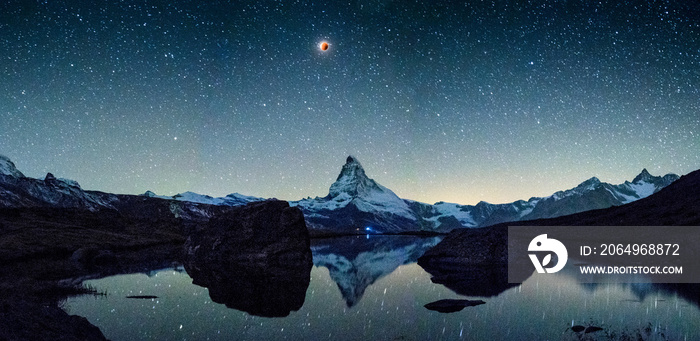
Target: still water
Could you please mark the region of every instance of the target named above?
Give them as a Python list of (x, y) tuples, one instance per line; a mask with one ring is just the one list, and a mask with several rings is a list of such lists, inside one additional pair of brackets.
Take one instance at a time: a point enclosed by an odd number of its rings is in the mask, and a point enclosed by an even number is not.
[[(540, 339), (568, 340), (591, 339), (700, 340), (700, 310), (697, 304), (686, 300), (688, 295), (646, 284), (626, 285), (582, 285), (560, 276), (531, 279), (491, 297), (460, 296), (444, 286), (430, 282), (431, 276), (415, 263), (420, 254), (440, 240), (436, 238), (373, 236), (340, 238), (313, 241), (314, 264), (302, 307), (285, 317), (260, 317), (212, 302), (207, 289), (194, 284), (183, 268), (164, 269), (145, 274), (126, 274), (86, 282), (105, 296), (85, 296), (69, 299), (64, 306), (69, 313), (84, 316), (111, 340), (346, 340), (517, 340)], [(426, 309), (423, 305), (441, 299), (481, 299), (487, 303), (452, 313), (441, 313)], [(602, 327), (603, 330), (588, 334), (576, 334), (570, 329), (574, 325)], [(153, 299), (133, 299), (126, 296), (158, 296)]]

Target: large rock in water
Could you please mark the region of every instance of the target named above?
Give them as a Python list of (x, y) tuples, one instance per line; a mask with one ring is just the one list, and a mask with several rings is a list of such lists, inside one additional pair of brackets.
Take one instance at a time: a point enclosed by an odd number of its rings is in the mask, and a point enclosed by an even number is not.
[(228, 307), (244, 311), (254, 315), (270, 317), (282, 317), (301, 308), (304, 302), (306, 291), (310, 282), (310, 271), (313, 264), (309, 236), (301, 209), (290, 207), (286, 201), (270, 200), (233, 208), (229, 211), (213, 218), (206, 224), (189, 231), (185, 247), (185, 268), (195, 284), (208, 288), (211, 299)]
[(432, 275), (431, 281), (438, 284), (442, 284), (461, 295), (489, 297), (498, 295), (509, 288), (518, 285), (508, 283), (507, 260), (508, 262), (507, 228), (501, 227), (492, 227), (490, 228), (466, 229), (454, 230), (438, 244), (423, 254), (418, 260), (418, 264)]

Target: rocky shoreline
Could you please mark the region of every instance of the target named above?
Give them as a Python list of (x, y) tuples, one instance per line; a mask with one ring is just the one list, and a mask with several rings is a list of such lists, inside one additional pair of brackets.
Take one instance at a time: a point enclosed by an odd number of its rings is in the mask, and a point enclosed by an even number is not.
[[(68, 208), (33, 207), (0, 209), (0, 289), (4, 293), (0, 301), (0, 340), (50, 339), (55, 340), (105, 340), (104, 335), (84, 318), (67, 314), (61, 307), (61, 302), (71, 295), (92, 294), (81, 285), (84, 280), (117, 274), (141, 272), (185, 263), (193, 272), (196, 284), (209, 287), (211, 292), (216, 292), (216, 287), (226, 287), (227, 283), (203, 280), (202, 269), (216, 269), (220, 275), (231, 267), (244, 266), (254, 273), (278, 274), (286, 269), (300, 277), (300, 291), (305, 293), (312, 264), (309, 236), (300, 209), (290, 207), (287, 202), (274, 200), (254, 203), (242, 207), (230, 208), (198, 206), (199, 210), (206, 210), (208, 219), (192, 219), (172, 214), (171, 205), (177, 204), (164, 199), (135, 197), (139, 204), (117, 211), (96, 211)], [(296, 295), (296, 300), (287, 311), (300, 309), (304, 296)], [(235, 247), (245, 245), (245, 249)]]

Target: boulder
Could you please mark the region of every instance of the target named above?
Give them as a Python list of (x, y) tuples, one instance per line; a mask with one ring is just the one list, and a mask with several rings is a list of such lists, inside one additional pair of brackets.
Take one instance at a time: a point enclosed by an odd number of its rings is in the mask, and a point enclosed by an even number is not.
[(507, 228), (501, 227), (489, 228), (465, 229), (453, 231), (438, 244), (423, 254), (418, 260), (418, 264), (432, 276), (431, 281), (435, 283), (444, 285), (460, 295), (489, 297), (496, 296), (517, 284), (508, 282), (508, 265)]
[(185, 268), (195, 284), (208, 288), (212, 301), (259, 316), (274, 317), (287, 316), (290, 312), (300, 309), (303, 304), (309, 283), (312, 258), (308, 233), (301, 210), (290, 207), (286, 201), (270, 200), (232, 208), (228, 211), (214, 217), (208, 223), (196, 226), (188, 231), (185, 246)]

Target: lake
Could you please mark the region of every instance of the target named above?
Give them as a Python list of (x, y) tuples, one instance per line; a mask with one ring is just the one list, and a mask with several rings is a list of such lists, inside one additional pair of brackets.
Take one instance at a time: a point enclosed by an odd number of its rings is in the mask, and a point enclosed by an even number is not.
[[(442, 285), (431, 283), (431, 276), (415, 263), (423, 252), (439, 242), (440, 237), (380, 236), (359, 236), (316, 240), (311, 241), (314, 263), (301, 308), (289, 311), (286, 317), (263, 317), (212, 302), (207, 288), (194, 285), (183, 267), (155, 270), (148, 273), (128, 274), (87, 281), (84, 283), (106, 295), (69, 298), (63, 305), (69, 313), (84, 316), (111, 340), (364, 340), (500, 340), (547, 339), (564, 340), (625, 338), (651, 340), (700, 340), (700, 312), (697, 301), (691, 303), (683, 290), (648, 284), (579, 284), (565, 276), (531, 277), (523, 283), (490, 297), (460, 296)], [(487, 302), (452, 313), (442, 313), (426, 309), (423, 305), (442, 299), (480, 299)], [(575, 333), (571, 326), (599, 326), (602, 330), (587, 334)], [(158, 296), (151, 299), (126, 298), (128, 296)]]

